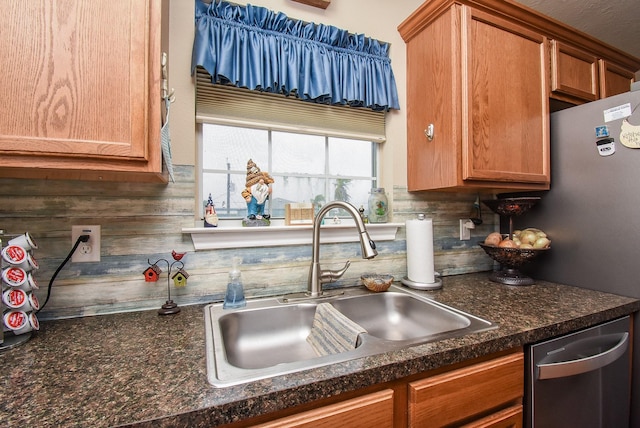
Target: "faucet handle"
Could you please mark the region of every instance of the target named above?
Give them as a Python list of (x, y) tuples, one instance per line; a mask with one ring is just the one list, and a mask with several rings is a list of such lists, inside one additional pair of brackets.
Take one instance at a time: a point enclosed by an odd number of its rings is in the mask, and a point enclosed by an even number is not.
[(347, 261), (342, 269), (337, 271), (327, 270), (321, 270), (320, 275), (320, 282), (324, 284), (325, 283), (335, 282), (337, 280), (346, 272), (350, 265), (350, 261)]

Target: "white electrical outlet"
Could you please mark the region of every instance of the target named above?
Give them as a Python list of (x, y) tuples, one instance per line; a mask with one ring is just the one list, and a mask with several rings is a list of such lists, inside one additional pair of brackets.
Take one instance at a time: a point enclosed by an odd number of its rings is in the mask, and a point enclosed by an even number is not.
[(100, 244), (101, 240), (100, 231), (100, 225), (93, 225), (89, 226), (79, 225), (74, 225), (72, 228), (72, 245), (74, 245), (78, 238), (82, 235), (89, 235), (89, 240), (86, 242), (80, 242), (71, 259), (72, 262), (100, 262), (100, 254), (101, 248)]

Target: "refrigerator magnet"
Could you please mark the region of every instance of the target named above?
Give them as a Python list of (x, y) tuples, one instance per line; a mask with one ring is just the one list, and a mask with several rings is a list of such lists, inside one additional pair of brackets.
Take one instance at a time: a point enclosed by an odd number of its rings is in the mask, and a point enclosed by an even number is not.
[(615, 146), (614, 139), (612, 138), (607, 138), (596, 141), (597, 148), (600, 155), (603, 156), (609, 156), (615, 153)]
[(625, 118), (631, 115), (632, 113), (630, 102), (622, 105), (604, 110), (604, 122), (607, 123), (616, 120)]
[(627, 119), (622, 120), (621, 129), (620, 140), (623, 145), (629, 148), (640, 148), (640, 126), (633, 125), (629, 123)]
[(607, 125), (601, 125), (603, 126), (599, 126), (595, 127), (595, 132), (596, 138), (602, 138), (609, 137), (609, 130)]

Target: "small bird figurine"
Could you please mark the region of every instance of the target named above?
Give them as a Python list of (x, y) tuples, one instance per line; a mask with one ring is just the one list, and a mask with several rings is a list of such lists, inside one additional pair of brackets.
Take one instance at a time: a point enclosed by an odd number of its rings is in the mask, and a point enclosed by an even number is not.
[(178, 261), (182, 259), (186, 253), (187, 252), (179, 253), (174, 250), (172, 250), (172, 256), (174, 260)]

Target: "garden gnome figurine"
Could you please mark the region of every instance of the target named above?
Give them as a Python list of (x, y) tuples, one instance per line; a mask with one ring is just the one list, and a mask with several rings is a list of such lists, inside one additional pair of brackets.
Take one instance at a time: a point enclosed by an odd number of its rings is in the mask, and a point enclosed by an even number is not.
[(247, 204), (247, 218), (243, 221), (243, 225), (248, 226), (268, 226), (270, 223), (269, 219), (270, 215), (265, 212), (265, 204), (272, 191), (271, 184), (275, 181), (268, 173), (262, 172), (258, 166), (250, 159), (247, 163), (247, 167), (246, 186), (242, 193), (242, 195)]

